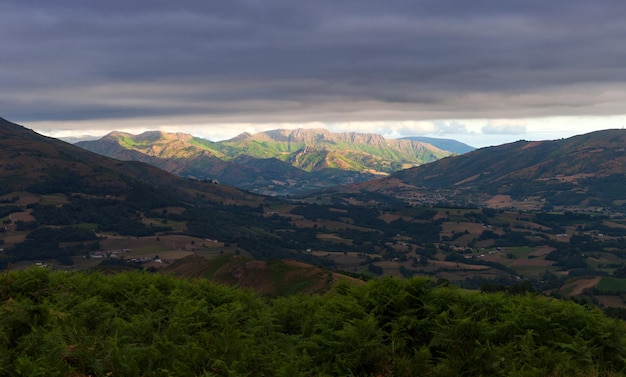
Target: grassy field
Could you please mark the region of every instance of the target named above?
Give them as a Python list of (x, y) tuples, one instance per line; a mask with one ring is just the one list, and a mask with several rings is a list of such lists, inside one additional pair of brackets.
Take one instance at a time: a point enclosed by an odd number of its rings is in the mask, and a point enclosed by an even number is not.
[(608, 277), (602, 277), (602, 278), (596, 288), (600, 291), (606, 294), (617, 294), (621, 293), (626, 292), (626, 279), (622, 278)]
[(601, 304), (605, 307), (607, 307), (626, 308), (626, 304), (622, 298), (622, 297), (615, 295), (597, 295), (595, 296)]
[(45, 205), (60, 205), (65, 204), (69, 202), (66, 195), (62, 194), (47, 194), (49, 195), (44, 195), (41, 197), (40, 204)]

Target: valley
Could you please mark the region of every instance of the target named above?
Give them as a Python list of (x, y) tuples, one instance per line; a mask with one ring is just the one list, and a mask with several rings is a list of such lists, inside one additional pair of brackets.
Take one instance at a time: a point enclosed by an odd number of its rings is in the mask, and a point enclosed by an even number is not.
[[(623, 368), (623, 321), (626, 317), (626, 225), (622, 155), (608, 142), (605, 146), (608, 156), (596, 154), (594, 167), (582, 168), (582, 156), (553, 160), (555, 171), (544, 161), (541, 175), (524, 172), (526, 162), (545, 158), (512, 153), (519, 145), (495, 147), (495, 155), (512, 154), (518, 165), (480, 172), (479, 166), (487, 162), (490, 148), (450, 157), (357, 184), (337, 186), (298, 197), (263, 196), (215, 181), (178, 177), (145, 162), (115, 160), (39, 134), (7, 121), (0, 121), (0, 221), (1, 317), (0, 364), (25, 373), (41, 368), (54, 375), (137, 375), (207, 375), (268, 375), (279, 369), (292, 376), (315, 371), (321, 375), (416, 375), (441, 375), (513, 373), (528, 366), (528, 352), (537, 374), (566, 376), (612, 375)], [(550, 152), (557, 155), (572, 146), (566, 142)], [(574, 163), (569, 171), (563, 161)]]
[[(0, 196), (1, 244), (0, 263), (18, 268), (39, 264), (67, 270), (126, 268), (164, 271), (192, 256), (213, 260), (226, 256), (255, 260), (292, 260), (319, 266), (351, 278), (366, 279), (382, 276), (402, 277), (425, 276), (471, 289), (503, 289), (525, 283), (528, 289), (585, 300), (599, 305), (626, 308), (619, 289), (607, 289), (626, 277), (625, 220), (621, 187), (623, 150), (618, 148), (624, 132), (607, 131), (607, 141), (596, 133), (558, 142), (531, 143), (522, 142), (474, 151), (353, 185), (344, 185), (297, 198), (259, 196), (217, 182), (175, 177), (143, 163), (112, 160), (56, 140), (43, 137), (7, 122), (2, 161), (3, 191)], [(187, 135), (143, 134), (143, 148), (155, 148), (153, 142), (189, 140)], [(478, 167), (488, 165), (489, 154), (513, 156), (515, 167), (499, 160), (487, 174)], [(271, 137), (299, 141), (319, 138), (313, 133), (277, 133)], [(593, 150), (598, 166), (582, 168), (588, 150)], [(591, 276), (595, 278), (581, 288), (572, 288), (575, 282)], [(552, 156), (558, 174), (550, 170), (544, 156)], [(117, 135), (118, 139), (137, 144), (139, 140)], [(609, 154), (597, 154), (601, 148)], [(253, 140), (249, 135), (238, 139)]]

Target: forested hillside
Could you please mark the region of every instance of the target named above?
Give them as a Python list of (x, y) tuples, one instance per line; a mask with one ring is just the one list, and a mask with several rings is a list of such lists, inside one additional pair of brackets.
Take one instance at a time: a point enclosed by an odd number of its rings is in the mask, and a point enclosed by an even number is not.
[(275, 299), (265, 299), (248, 291), (225, 287), (203, 280), (187, 280), (145, 273), (126, 273), (110, 276), (97, 274), (53, 272), (40, 268), (5, 274), (1, 293), (0, 320), (0, 376), (13, 376), (367, 376), (617, 376), (626, 366), (626, 332), (623, 321), (607, 319), (599, 310), (539, 296), (490, 294), (462, 290), (419, 278), (404, 280), (387, 278), (373, 281), (361, 286), (342, 284), (326, 295), (299, 295)]

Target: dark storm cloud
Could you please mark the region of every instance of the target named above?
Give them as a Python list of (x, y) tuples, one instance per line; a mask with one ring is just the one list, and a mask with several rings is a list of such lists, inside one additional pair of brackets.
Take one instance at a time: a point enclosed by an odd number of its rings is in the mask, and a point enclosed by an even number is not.
[(0, 57), (0, 115), (17, 121), (118, 118), (152, 116), (198, 115), (232, 120), (289, 121), (317, 120), (322, 121), (408, 119), (450, 119), (466, 117), (496, 117), (622, 113), (626, 83), (626, 8), (622, 1), (432, 1), (383, 1), (363, 0), (327, 1), (250, 0), (208, 1), (42, 1), (29, 2), (0, 1), (0, 39), (3, 51)]

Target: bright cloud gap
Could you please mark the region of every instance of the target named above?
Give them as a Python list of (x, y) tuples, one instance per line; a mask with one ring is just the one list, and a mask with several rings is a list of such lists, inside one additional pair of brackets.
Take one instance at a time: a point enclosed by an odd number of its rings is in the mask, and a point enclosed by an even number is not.
[[(492, 146), (520, 140), (551, 140), (603, 129), (623, 128), (626, 123), (626, 116), (607, 117), (564, 117), (520, 119), (497, 119), (493, 120), (483, 119), (423, 121), (404, 121), (340, 122), (328, 123), (322, 122), (288, 123), (213, 123), (162, 121), (155, 119), (141, 119), (127, 122), (111, 121), (51, 122), (31, 122), (25, 125), (43, 134), (58, 138), (89, 136), (100, 137), (114, 130), (138, 134), (146, 131), (159, 130), (167, 132), (181, 132), (215, 141), (230, 139), (244, 132), (255, 133), (274, 129), (319, 128), (327, 129), (332, 132), (346, 132), (375, 133), (391, 139), (412, 136), (424, 136), (454, 139), (476, 147)], [(564, 132), (564, 127), (570, 131)]]

